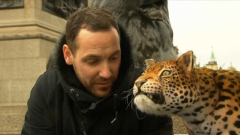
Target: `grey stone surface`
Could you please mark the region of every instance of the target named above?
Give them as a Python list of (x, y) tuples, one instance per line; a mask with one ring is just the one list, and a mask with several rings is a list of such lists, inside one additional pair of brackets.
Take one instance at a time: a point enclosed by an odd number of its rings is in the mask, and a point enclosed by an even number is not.
[(1, 15), (0, 24), (0, 135), (19, 135), (24, 121), (24, 116), (26, 112), (27, 108), (26, 104), (30, 94), (31, 89), (39, 76), (41, 74), (45, 71), (46, 67), (47, 60), (51, 50), (63, 32), (65, 28), (66, 20), (63, 19), (48, 13), (42, 10), (41, 4), (42, 0), (24, 0), (24, 8), (8, 9), (0, 10), (0, 17)]
[[(0, 103), (5, 104), (10, 104), (23, 103), (25, 106), (26, 104), (30, 94), (30, 91), (32, 87), (35, 82), (35, 79), (14, 79), (16, 80), (12, 80), (0, 81)], [(2, 111), (4, 111), (3, 109)]]
[(173, 122), (173, 129), (175, 134), (187, 134), (187, 131), (183, 121), (182, 118), (181, 118), (177, 116), (172, 116)]
[(22, 127), (23, 122), (25, 113), (26, 111), (26, 105), (24, 104), (0, 104), (0, 134), (3, 135), (19, 135), (20, 133), (19, 131)]

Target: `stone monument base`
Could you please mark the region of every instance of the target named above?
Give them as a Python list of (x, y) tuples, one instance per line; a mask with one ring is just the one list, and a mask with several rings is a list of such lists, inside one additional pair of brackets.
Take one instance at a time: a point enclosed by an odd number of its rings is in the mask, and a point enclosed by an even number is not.
[(27, 108), (27, 101), (29, 97), (32, 88), (40, 74), (42, 74), (46, 69), (46, 64), (51, 50), (55, 44), (61, 36), (65, 28), (66, 20), (46, 12), (42, 10), (42, 0), (24, 0), (24, 6), (16, 8), (8, 8), (0, 9), (0, 17), (1, 15), (0, 24), (0, 135), (20, 135), (24, 120), (25, 115)]

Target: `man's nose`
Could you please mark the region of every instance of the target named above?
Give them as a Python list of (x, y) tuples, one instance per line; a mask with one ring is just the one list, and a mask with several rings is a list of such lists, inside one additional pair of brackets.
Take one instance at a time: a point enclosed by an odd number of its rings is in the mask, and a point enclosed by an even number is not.
[(106, 63), (103, 67), (102, 65), (102, 69), (101, 67), (99, 75), (104, 78), (109, 79), (110, 78), (112, 74), (110, 69), (108, 65)]

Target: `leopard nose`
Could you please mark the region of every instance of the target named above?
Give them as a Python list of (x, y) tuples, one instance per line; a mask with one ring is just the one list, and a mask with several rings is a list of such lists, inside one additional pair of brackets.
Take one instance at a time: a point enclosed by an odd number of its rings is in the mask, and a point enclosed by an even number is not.
[(135, 82), (136, 87), (137, 85), (137, 88), (140, 88), (146, 81), (146, 79), (140, 79), (136, 81)]

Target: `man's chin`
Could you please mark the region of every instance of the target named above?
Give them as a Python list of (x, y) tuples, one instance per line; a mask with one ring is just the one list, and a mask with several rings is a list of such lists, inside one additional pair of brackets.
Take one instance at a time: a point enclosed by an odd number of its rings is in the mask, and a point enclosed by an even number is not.
[(94, 91), (93, 95), (97, 97), (98, 98), (103, 98), (107, 96), (111, 93), (111, 89), (109, 88), (107, 89), (99, 89), (95, 91)]

